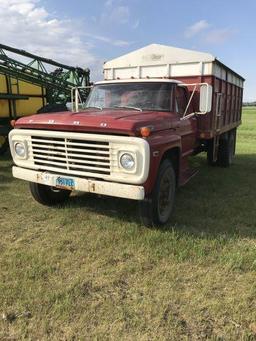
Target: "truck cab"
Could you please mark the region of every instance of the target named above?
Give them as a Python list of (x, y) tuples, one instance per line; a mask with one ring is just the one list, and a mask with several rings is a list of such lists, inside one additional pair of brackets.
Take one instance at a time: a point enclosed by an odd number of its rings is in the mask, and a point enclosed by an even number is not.
[[(17, 120), (15, 128), (10, 134), (11, 150), (16, 165), (13, 169), (14, 176), (30, 181), (31, 193), (38, 202), (45, 204), (56, 204), (66, 200), (72, 189), (132, 199), (140, 201), (141, 216), (145, 224), (164, 223), (169, 219), (173, 205), (176, 186), (185, 183), (191, 175), (187, 168), (187, 158), (196, 151), (198, 144), (196, 137), (197, 131), (196, 119), (191, 115), (192, 107), (187, 107), (189, 94), (186, 88), (179, 81), (158, 79), (125, 80), (103, 81), (95, 84), (85, 104), (79, 105), (75, 100), (74, 107), (79, 109), (70, 113), (43, 114)], [(153, 207), (157, 207), (157, 211), (151, 216)]]

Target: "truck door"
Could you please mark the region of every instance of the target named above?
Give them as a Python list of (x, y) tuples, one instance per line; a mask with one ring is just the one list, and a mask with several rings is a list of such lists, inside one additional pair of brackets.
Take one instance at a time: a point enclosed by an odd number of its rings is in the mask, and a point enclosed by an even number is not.
[[(196, 146), (197, 119), (194, 116), (189, 118), (185, 119), (179, 121), (179, 128), (178, 130), (181, 137), (182, 147), (182, 156), (190, 155), (193, 151)], [(189, 98), (189, 96), (186, 88), (177, 85), (175, 99), (176, 113), (181, 120), (185, 112)], [(193, 112), (189, 107), (187, 114)]]

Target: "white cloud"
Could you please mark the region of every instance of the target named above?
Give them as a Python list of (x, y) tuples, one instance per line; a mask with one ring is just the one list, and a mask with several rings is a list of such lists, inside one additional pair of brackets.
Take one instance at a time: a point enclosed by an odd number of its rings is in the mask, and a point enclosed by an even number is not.
[(204, 38), (204, 41), (208, 43), (215, 44), (220, 44), (225, 42), (230, 38), (232, 37), (234, 33), (235, 33), (233, 29), (227, 28), (223, 28), (225, 29), (216, 29), (209, 32), (208, 32)]
[(84, 34), (90, 38), (115, 46), (117, 46), (121, 47), (128, 46), (132, 44), (134, 43), (132, 42), (131, 42), (123, 40), (118, 40), (110, 38), (105, 36), (90, 34)]
[(41, 6), (39, 0), (0, 0), (0, 21), (2, 25), (0, 32), (0, 41), (4, 44), (23, 49), (33, 53), (41, 55), (48, 58), (55, 59), (60, 62), (72, 65), (88, 66), (96, 62), (96, 58), (91, 51), (91, 46), (82, 40), (82, 36), (78, 27), (69, 20), (64, 20), (56, 18), (52, 18), (50, 14), (45, 8)]
[[(133, 43), (120, 39), (116, 39), (99, 34), (93, 34), (93, 28), (89, 31), (84, 29), (85, 23), (76, 21), (74, 22), (68, 19), (61, 19), (49, 12), (42, 4), (41, 0), (0, 0), (0, 21), (2, 25), (0, 32), (0, 42), (44, 57), (52, 59), (62, 63), (74, 66), (87, 67), (91, 68), (91, 79), (100, 79), (102, 75), (103, 58), (95, 55), (93, 49), (97, 43), (111, 45), (115, 47), (125, 47)], [(124, 6), (116, 6), (118, 0), (108, 0), (108, 5), (112, 8), (104, 8), (108, 14), (108, 20), (114, 20), (119, 23), (125, 23), (129, 17), (129, 9)], [(26, 61), (22, 56), (19, 60)]]
[(185, 35), (186, 38), (191, 38), (198, 35), (200, 32), (200, 39), (205, 43), (215, 44), (219, 44), (223, 43), (229, 39), (235, 32), (233, 29), (227, 28), (212, 28), (210, 24), (205, 20), (201, 20), (186, 28), (184, 35)]
[(128, 7), (129, 6), (119, 6), (115, 8), (114, 8), (111, 14), (110, 19), (111, 21), (123, 24), (128, 22), (130, 15), (130, 11)]
[(101, 22), (104, 24), (110, 24), (108, 23), (115, 24), (125, 24), (129, 21), (130, 17), (130, 10), (128, 6), (119, 5), (114, 6), (114, 2), (112, 1), (111, 0), (111, 5), (109, 4), (101, 15)]
[(115, 0), (107, 0), (105, 3), (106, 8), (107, 7), (111, 7), (113, 5), (114, 1)]
[(140, 23), (140, 22), (138, 19), (132, 26), (133, 29), (137, 29), (139, 27)]
[(127, 5), (123, 5), (123, 1), (121, 0), (106, 0), (104, 4), (104, 9), (100, 16), (102, 25), (107, 25), (112, 24), (117, 25), (130, 23), (130, 27), (133, 29), (137, 29), (138, 28), (140, 24), (140, 20), (139, 19), (135, 19), (131, 20), (131, 16), (130, 9)]
[(190, 38), (207, 29), (210, 25), (206, 20), (201, 20), (188, 27), (187, 28), (185, 31), (185, 36), (186, 38)]

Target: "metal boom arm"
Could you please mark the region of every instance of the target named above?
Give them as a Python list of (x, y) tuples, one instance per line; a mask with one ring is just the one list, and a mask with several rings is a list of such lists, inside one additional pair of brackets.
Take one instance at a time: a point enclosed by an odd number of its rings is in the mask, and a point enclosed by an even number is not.
[[(40, 86), (46, 89), (46, 97), (48, 103), (64, 103), (70, 100), (70, 93), (72, 88), (76, 86), (89, 86), (90, 82), (90, 73), (89, 69), (84, 69), (77, 67), (69, 66), (31, 53), (2, 44), (0, 44), (0, 73), (32, 84)], [(20, 61), (21, 57), (25, 57), (30, 61), (26, 64)], [(8, 56), (7, 52), (12, 52), (12, 57)], [(53, 66), (58, 68), (52, 71)], [(86, 92), (85, 96), (89, 95)], [(17, 54), (17, 60), (15, 57)]]

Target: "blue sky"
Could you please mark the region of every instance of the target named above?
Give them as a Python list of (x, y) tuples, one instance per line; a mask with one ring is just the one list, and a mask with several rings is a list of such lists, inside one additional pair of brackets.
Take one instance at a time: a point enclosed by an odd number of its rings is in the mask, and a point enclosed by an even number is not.
[[(57, 60), (76, 65), (89, 66), (92, 70), (92, 76), (93, 80), (102, 78), (102, 62), (152, 43), (157, 43), (208, 52), (212, 53), (229, 66), (246, 78), (244, 100), (256, 100), (256, 27), (255, 22), (256, 0), (218, 0), (212, 1), (204, 0), (146, 0), (100, 0), (96, 1), (74, 0), (0, 0), (0, 21), (6, 28), (0, 32), (0, 41), (7, 44), (23, 48)], [(8, 17), (9, 25), (5, 24)]]

